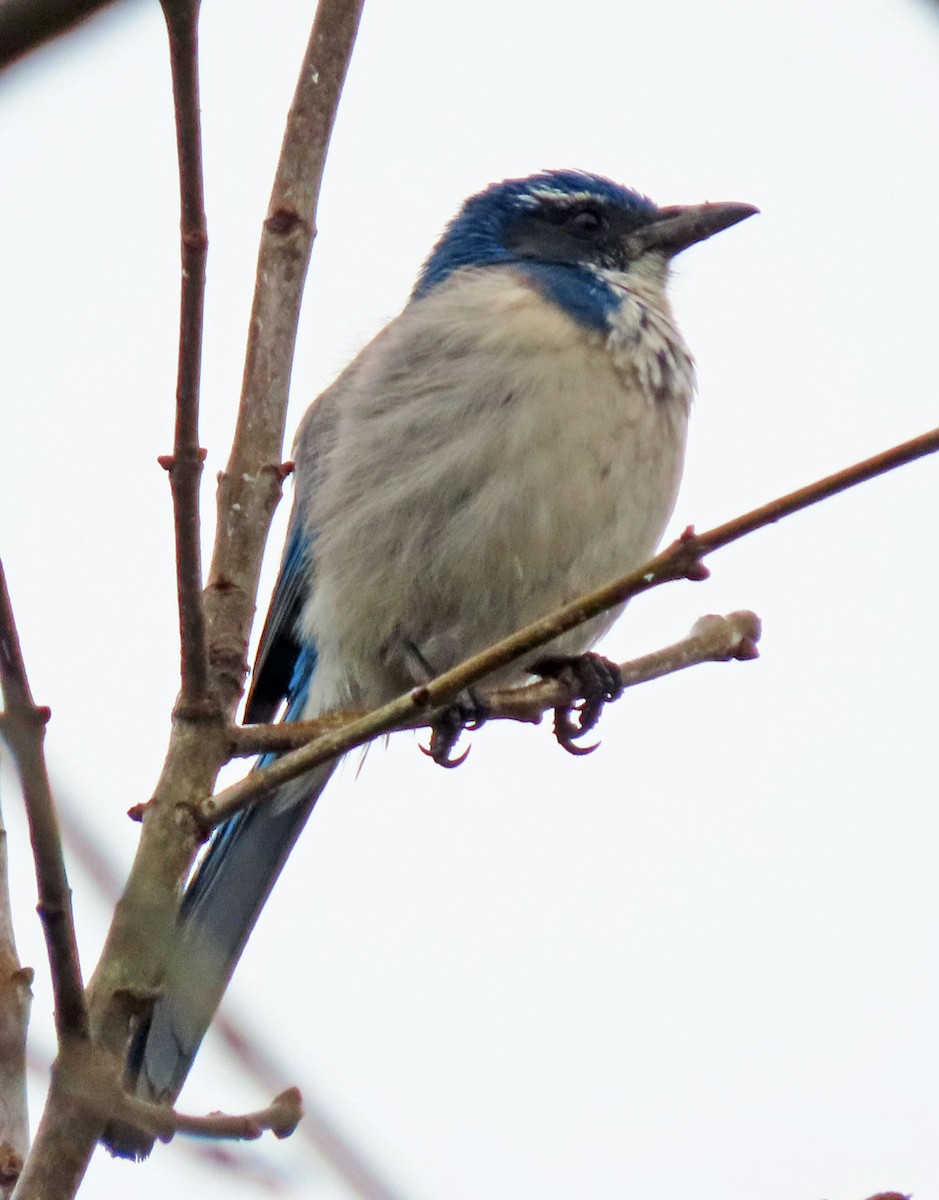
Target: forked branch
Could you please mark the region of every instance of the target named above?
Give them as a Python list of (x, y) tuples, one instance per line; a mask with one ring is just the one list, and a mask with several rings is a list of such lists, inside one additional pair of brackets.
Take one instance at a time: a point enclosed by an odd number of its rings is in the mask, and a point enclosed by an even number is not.
[(196, 718), (207, 701), (208, 669), (205, 619), (202, 594), (199, 491), (205, 452), (199, 445), (199, 402), (207, 249), (199, 102), (197, 26), (200, 0), (162, 0), (168, 33), (174, 102), (180, 194), (181, 271), (180, 326), (173, 455), (160, 456), (159, 462), (169, 474), (173, 500), (181, 665), (180, 712)]
[(211, 827), (222, 822), (249, 803), (272, 793), (276, 788), (315, 767), (396, 728), (407, 727), (452, 702), (463, 691), (498, 669), (513, 663), (588, 620), (662, 584), (681, 579), (699, 581), (708, 577), (704, 557), (760, 529), (872, 478), (939, 450), (939, 428), (927, 433), (778, 498), (699, 535), (691, 528), (643, 567), (575, 601), (520, 630), (427, 683), (381, 707), (326, 732), (307, 745), (287, 753), (206, 801), (203, 817)]
[[(255, 604), (263, 546), (282, 484), (281, 455), (287, 394), (301, 295), (314, 232), (314, 214), (328, 143), (357, 28), (362, 0), (320, 0), (291, 110), (260, 251), (241, 402), (232, 453), (219, 487), (219, 515), (213, 559), (203, 599), (208, 650), (208, 689), (219, 720), (209, 721), (184, 705), (177, 710), (164, 767), (145, 821), (136, 859), (88, 992), (93, 1048), (103, 1075), (114, 1083), (122, 1077), (124, 1055), (139, 996), (152, 993), (171, 936), (179, 888), (188, 873), (202, 837), (196, 822), (189, 817), (210, 791), (228, 751), (227, 729), (243, 687), (246, 647)], [(43, 1118), (18, 1186), (21, 1200), (71, 1197), (77, 1189), (106, 1117), (78, 1100), (66, 1061), (57, 1065)], [(190, 436), (186, 445), (198, 448), (196, 439)], [(166, 0), (169, 15), (177, 0)]]
[(66, 873), (59, 830), (44, 757), (44, 735), (50, 709), (35, 705), (27, 677), (4, 571), (0, 562), (0, 684), (4, 698), (3, 733), (13, 756), (21, 781), (37, 879), (38, 909), (45, 937), (53, 985), (55, 1025), (60, 1045), (69, 1038), (83, 1040), (88, 1037), (88, 1019), (71, 907), (71, 895)]
[(286, 1138), (294, 1132), (303, 1115), (301, 1094), (297, 1088), (291, 1087), (282, 1092), (264, 1109), (245, 1114), (228, 1114), (217, 1112), (202, 1116), (183, 1114), (168, 1106), (152, 1104), (126, 1094), (121, 1097), (115, 1115), (164, 1143), (169, 1142), (178, 1133), (213, 1139), (242, 1141), (255, 1140), (268, 1130), (279, 1139)]
[[(617, 664), (625, 689), (704, 663), (735, 660), (744, 661), (758, 657), (757, 643), (761, 635), (760, 619), (750, 611), (741, 611), (722, 616), (710, 615), (701, 617), (686, 637), (675, 643), (635, 659)], [(366, 716), (364, 712), (341, 712), (316, 720), (239, 727), (233, 730), (234, 758), (271, 752), (281, 753), (307, 745), (317, 737)], [(537, 725), (545, 712), (564, 706), (578, 699), (557, 679), (546, 678), (529, 685), (486, 692), (487, 720), (509, 720)], [(426, 719), (417, 718), (395, 729), (416, 729), (427, 725)]]

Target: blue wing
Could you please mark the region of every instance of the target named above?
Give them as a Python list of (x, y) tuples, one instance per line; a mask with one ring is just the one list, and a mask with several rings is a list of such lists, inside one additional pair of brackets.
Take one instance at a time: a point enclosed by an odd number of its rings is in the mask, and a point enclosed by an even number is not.
[[(291, 519), (280, 570), (259, 644), (252, 680), (245, 707), (245, 724), (264, 723), (274, 720), (281, 704), (295, 694), (294, 689), (308, 680), (294, 678), (301, 654), (301, 646), (296, 633), (296, 627), (309, 586), (311, 537), (304, 535), (296, 506)], [(313, 663), (304, 662), (303, 666), (307, 679), (315, 664), (315, 656)]]

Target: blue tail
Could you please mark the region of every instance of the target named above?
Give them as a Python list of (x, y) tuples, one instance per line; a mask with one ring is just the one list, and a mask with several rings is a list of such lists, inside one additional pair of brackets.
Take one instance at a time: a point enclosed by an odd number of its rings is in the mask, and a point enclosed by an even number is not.
[[(305, 800), (279, 806), (276, 796), (235, 816), (216, 836), (183, 897), (175, 941), (163, 991), (147, 1020), (140, 1025), (132, 1042), (127, 1063), (126, 1087), (141, 1098), (156, 1102), (175, 1101), (262, 908), (294, 844), (336, 765), (330, 762), (304, 778)], [(103, 1139), (113, 1155), (141, 1159), (152, 1149), (152, 1138), (115, 1121)]]
[[(129, 1093), (157, 1103), (175, 1101), (254, 926), (292, 848), (336, 765), (329, 762), (286, 786), (269, 799), (245, 809), (217, 831), (182, 900), (161, 995), (132, 1038), (124, 1083)], [(244, 718), (247, 723), (269, 723), (283, 710), (282, 721), (313, 715), (306, 702), (317, 661), (315, 646), (301, 642), (295, 631), (310, 579), (310, 551), (313, 539), (302, 530), (302, 508), (295, 505), (270, 609), (261, 636)], [(134, 1128), (112, 1121), (102, 1140), (115, 1156), (146, 1158), (154, 1139)], [(259, 766), (274, 756), (263, 756)]]

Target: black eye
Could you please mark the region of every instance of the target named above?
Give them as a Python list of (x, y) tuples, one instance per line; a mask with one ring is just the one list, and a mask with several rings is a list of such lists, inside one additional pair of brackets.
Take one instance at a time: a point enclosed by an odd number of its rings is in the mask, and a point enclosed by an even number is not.
[(601, 211), (592, 206), (575, 210), (568, 218), (567, 225), (576, 235), (586, 237), (592, 236), (601, 230), (605, 224), (605, 220)]

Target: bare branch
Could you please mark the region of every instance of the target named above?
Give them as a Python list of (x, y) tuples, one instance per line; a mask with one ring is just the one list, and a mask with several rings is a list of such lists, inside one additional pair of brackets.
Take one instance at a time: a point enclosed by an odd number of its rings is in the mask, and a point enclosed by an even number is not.
[(286, 754), (205, 802), (204, 819), (214, 827), (245, 806), (313, 768), (398, 727), (404, 727), (451, 702), (463, 690), (590, 619), (664, 583), (680, 579), (699, 581), (709, 576), (702, 558), (762, 528), (860, 483), (939, 450), (939, 428), (772, 501), (701, 535), (690, 529), (643, 567), (573, 602), (522, 629), (430, 681), (391, 702), (317, 738), (314, 742)]
[(51, 715), (48, 709), (35, 706), (28, 682), (3, 568), (0, 562), (0, 678), (5, 706), (4, 732), (20, 776), (35, 865), (39, 899), (38, 910), (43, 927), (50, 964), (54, 998), (55, 1022), (60, 1045), (69, 1038), (87, 1039), (89, 1027), (71, 907), (71, 895), (66, 874), (59, 831), (43, 753), (45, 725)]
[(0, 5), (0, 69), (13, 63), (35, 49), (84, 22), (101, 10), (116, 5), (114, 0), (4, 0)]
[(26, 1087), (26, 1039), (31, 999), (32, 969), (21, 967), (14, 940), (9, 888), (7, 838), (0, 814), (0, 1200), (8, 1200), (19, 1176), (28, 1148), (28, 1117)]
[[(242, 1148), (232, 1150), (222, 1142), (188, 1139), (178, 1144), (178, 1151), (201, 1163), (204, 1168), (220, 1172), (227, 1172), (233, 1183), (237, 1182), (243, 1189), (256, 1184), (262, 1192), (277, 1193), (282, 1190), (284, 1174), (263, 1151), (253, 1153)], [(27, 1069), (29, 1077), (40, 1086), (46, 1087), (54, 1063), (32, 1042), (27, 1051)], [(299, 1128), (301, 1134), (306, 1128), (309, 1117), (305, 1110), (304, 1119)], [(94, 857), (105, 863), (105, 857), (99, 850)], [(70, 839), (66, 831), (66, 845), (70, 845)], [(61, 805), (62, 790), (57, 789)], [(112, 900), (120, 893), (118, 889)], [(110, 865), (108, 871), (114, 871)]]
[[(709, 614), (700, 618), (687, 636), (678, 642), (625, 663), (618, 664), (624, 690), (694, 666), (710, 662), (749, 661), (758, 657), (757, 644), (761, 635), (761, 623), (756, 614), (746, 609), (723, 616)], [(563, 685), (554, 679), (546, 679), (524, 688), (495, 692), (492, 699), (500, 717), (524, 722), (537, 723), (544, 711), (561, 707), (577, 698), (569, 695)]]
[(696, 545), (701, 556), (730, 544), (750, 533), (885, 473), (939, 451), (939, 428), (936, 428), (785, 495), (701, 535), (691, 535), (689, 542)]
[(72, 1040), (62, 1050), (54, 1070), (63, 1080), (61, 1095), (96, 1123), (112, 1120), (133, 1125), (166, 1143), (180, 1132), (207, 1138), (230, 1140), (256, 1140), (268, 1129), (278, 1138), (286, 1138), (294, 1132), (303, 1115), (301, 1094), (297, 1088), (289, 1088), (276, 1097), (266, 1109), (242, 1115), (215, 1113), (203, 1117), (179, 1113), (167, 1105), (152, 1104), (129, 1095), (124, 1092), (90, 1042)]
[[(708, 615), (699, 619), (689, 634), (678, 642), (638, 658), (617, 665), (625, 688), (629, 688), (702, 663), (756, 658), (761, 629), (759, 618), (750, 611), (739, 611), (724, 616)], [(308, 721), (239, 727), (233, 730), (234, 758), (271, 752), (280, 753), (307, 745), (323, 734), (367, 715), (362, 712), (347, 711)], [(485, 693), (488, 720), (509, 720), (537, 725), (545, 712), (562, 706), (575, 699), (561, 682), (548, 678), (522, 687), (499, 689)], [(396, 731), (427, 726), (427, 719), (417, 718), (396, 727)]]
[[(241, 403), (232, 453), (219, 485), (219, 517), (214, 555), (204, 599), (209, 651), (208, 693), (218, 702), (218, 721), (194, 720), (184, 712), (176, 712), (167, 758), (145, 820), (135, 862), (88, 993), (97, 1068), (115, 1083), (121, 1079), (128, 1036), (144, 999), (159, 985), (174, 927), (178, 895), (204, 834), (197, 816), (229, 751), (228, 727), (243, 687), (248, 634), (254, 611), (263, 546), (282, 485), (281, 451), (289, 377), (301, 294), (313, 237), (315, 208), (328, 142), (360, 15), (361, 0), (320, 0), (292, 106), (260, 250)], [(73, 1196), (108, 1116), (77, 1100), (74, 1064), (59, 1061), (45, 1111), (19, 1185), (19, 1200)]]
[(199, 445), (199, 401), (207, 248), (207, 235), (204, 202), (198, 74), (197, 28), (200, 0), (163, 0), (162, 6), (168, 30), (174, 102), (180, 189), (181, 273), (180, 325), (174, 444), (173, 453), (158, 460), (169, 473), (174, 508), (181, 663), (180, 713), (196, 717), (207, 696), (208, 666), (202, 586), (199, 503), (199, 491), (205, 452)]
[[(304, 1118), (297, 1134), (350, 1188), (351, 1193), (365, 1200), (402, 1200), (401, 1193), (394, 1191), (360, 1145), (356, 1144), (340, 1127), (321, 1099), (312, 1099), (310, 1090), (304, 1083)], [(58, 781), (56, 786), (63, 837), (71, 858), (82, 868), (88, 881), (97, 889), (108, 906), (113, 906), (119, 898), (123, 882), (110, 856), (105, 853), (91, 828), (82, 817), (83, 806)], [(215, 1016), (212, 1029), (224, 1044), (228, 1054), (264, 1091), (273, 1092), (282, 1086), (288, 1072), (273, 1057), (263, 1035), (237, 1018), (225, 1001)], [(243, 1156), (236, 1161), (224, 1156), (222, 1147), (186, 1141), (185, 1149), (227, 1169), (245, 1170)], [(48, 1064), (37, 1061), (28, 1063), (31, 1070), (48, 1078)], [(254, 1169), (261, 1174), (266, 1166), (258, 1162)]]
[(281, 459), (287, 398), (301, 297), (315, 233), (315, 212), (330, 134), (361, 11), (362, 0), (323, 0), (318, 8), (288, 120), (260, 246), (241, 399), (231, 457), (219, 482), (217, 535), (206, 595), (211, 665), (222, 694), (223, 707), (233, 711), (243, 688), (250, 623), (253, 615), (263, 548), (285, 475)]
[[(205, 597), (209, 642), (210, 689), (231, 716), (243, 685), (247, 640), (255, 604), (261, 559), (269, 521), (282, 487), (280, 456), (290, 368), (301, 294), (311, 246), (315, 207), (327, 144), (358, 21), (360, 5), (352, 0), (322, 0), (317, 12), (292, 105), (261, 245), (242, 396), (231, 458), (219, 485), (219, 518), (213, 562)], [(149, 992), (160, 975), (162, 942), (171, 935), (177, 894), (201, 840), (201, 829), (194, 817), (200, 800), (211, 791), (219, 766), (227, 759), (228, 741), (224, 723), (209, 726), (177, 712), (170, 749), (148, 815), (132, 873), (91, 990), (110, 1009), (108, 1043), (123, 1044), (127, 1030), (126, 997)], [(139, 922), (145, 919), (152, 939), (140, 938)]]
[(163, 1142), (169, 1142), (178, 1132), (206, 1138), (232, 1140), (256, 1140), (268, 1129), (279, 1139), (286, 1138), (294, 1132), (303, 1115), (301, 1093), (293, 1086), (279, 1094), (266, 1109), (242, 1115), (231, 1115), (218, 1112), (203, 1116), (184, 1115), (167, 1106), (152, 1104), (126, 1094), (121, 1097), (113, 1115), (122, 1122), (128, 1122)]

